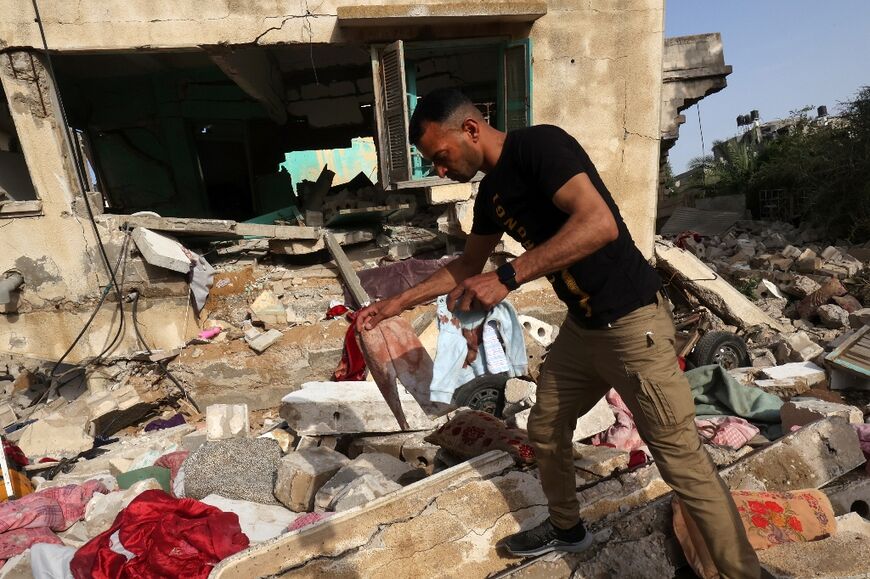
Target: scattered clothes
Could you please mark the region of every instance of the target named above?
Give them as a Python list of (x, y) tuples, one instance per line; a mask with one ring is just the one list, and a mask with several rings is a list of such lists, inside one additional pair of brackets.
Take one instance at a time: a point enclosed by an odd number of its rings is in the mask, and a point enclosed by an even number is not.
[(867, 461), (865, 465), (865, 471), (870, 475), (870, 423), (866, 423), (864, 424), (858, 424), (852, 425), (855, 427), (858, 437), (860, 447)]
[(182, 425), (186, 423), (183, 415), (179, 413), (167, 419), (156, 419), (147, 424), (144, 429), (145, 432), (149, 432), (171, 428)]
[[(744, 491), (730, 491), (751, 544), (756, 551), (784, 543), (814, 541), (828, 537), (836, 531), (836, 520), (830, 501), (822, 491), (811, 489), (786, 492)], [(676, 496), (673, 501), (673, 525), (676, 536), (690, 565), (698, 576), (706, 579), (720, 577), (697, 526), (688, 515), (682, 502)]]
[(6, 456), (7, 460), (22, 467), (28, 465), (30, 461), (29, 460), (21, 449), (16, 445), (8, 440), (3, 439), (3, 450)]
[(529, 443), (527, 434), (523, 431), (509, 428), (499, 419), (485, 412), (472, 410), (459, 411), (451, 420), (425, 438), (426, 442), (440, 446), (449, 452), (463, 458), (472, 458), (493, 450), (502, 450), (510, 453), (519, 464), (531, 464), (535, 462), (535, 451)]
[(31, 568), (33, 572), (33, 577), (41, 579), (74, 579), (70, 568), (70, 563), (76, 552), (76, 548), (63, 545), (44, 543), (34, 544), (31, 550)]
[(154, 466), (166, 468), (170, 470), (170, 486), (175, 496), (174, 490), (175, 490), (177, 476), (184, 462), (191, 452), (187, 451), (176, 451), (162, 456), (155, 461)]
[(296, 519), (287, 527), (286, 532), (296, 531), (326, 519), (335, 514), (334, 512), (323, 512), (321, 513), (315, 512), (306, 513)]
[(198, 333), (198, 338), (208, 340), (212, 339), (220, 334), (223, 328), (215, 326), (217, 327), (206, 328)]
[(209, 294), (213, 281), (215, 269), (201, 256), (185, 250), (194, 261), (190, 274), (190, 289), (197, 314), (202, 311)]
[[(478, 376), (507, 372), (510, 377), (525, 375), (528, 363), (522, 326), (512, 305), (504, 300), (489, 312), (460, 312), (455, 314), (447, 309), (447, 296), (440, 296), (436, 301), (439, 332), (431, 389), (431, 400), (450, 404), (456, 389)], [(483, 342), (482, 355), (479, 345)]]
[[(456, 258), (451, 256), (439, 259), (425, 260), (411, 258), (387, 265), (359, 271), (358, 276), (361, 284), (373, 301), (389, 298), (419, 283)], [(345, 303), (353, 303), (352, 297), (345, 288)]]
[(358, 339), (367, 365), (380, 391), (400, 426), (407, 431), (408, 425), (398, 394), (399, 382), (414, 398), (421, 408), (430, 418), (440, 416), (454, 407), (432, 401), (433, 396), (430, 390), (433, 374), (433, 362), (408, 321), (399, 316), (381, 321), (373, 330), (357, 330)]
[(742, 418), (730, 416), (697, 418), (695, 422), (699, 433), (706, 443), (735, 450), (741, 449), (760, 432), (758, 428)]
[(346, 318), (349, 323), (344, 340), (344, 346), (339, 364), (332, 376), (332, 381), (361, 381), (365, 379), (366, 373), (366, 362), (356, 336), (355, 324), (357, 313), (342, 305), (332, 306), (327, 312), (326, 319), (331, 319), (346, 314)]
[(80, 485), (70, 485), (45, 489), (28, 495), (14, 501), (6, 501), (0, 505), (0, 560), (4, 560), (25, 550), (35, 543), (48, 543), (61, 544), (60, 540), (52, 531), (64, 531), (83, 518), (86, 506), (95, 493), (108, 493), (107, 489), (100, 481), (92, 480)]
[(610, 389), (604, 397), (614, 414), (616, 422), (606, 430), (593, 436), (592, 444), (598, 446), (604, 445), (626, 451), (641, 450), (648, 454), (646, 443), (642, 440), (634, 422), (633, 415), (615, 389)]
[(216, 508), (192, 499), (176, 499), (159, 490), (144, 491), (119, 514), (111, 528), (87, 543), (78, 550), (71, 563), (72, 575), (78, 579), (114, 579), (130, 577), (145, 579), (169, 577), (183, 577), (187, 579), (206, 578), (214, 565), (223, 559), (248, 547), (249, 541), (241, 531), (237, 515), (223, 512)]

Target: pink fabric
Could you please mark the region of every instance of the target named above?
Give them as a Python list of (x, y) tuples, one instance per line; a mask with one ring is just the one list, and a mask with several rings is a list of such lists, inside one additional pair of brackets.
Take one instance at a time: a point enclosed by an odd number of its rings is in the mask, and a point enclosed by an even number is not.
[(47, 527), (41, 527), (37, 528), (21, 528), (0, 534), (0, 563), (5, 563), (6, 560), (25, 551), (33, 545), (37, 543), (63, 544), (60, 538)]
[(694, 420), (700, 434), (706, 443), (729, 448), (733, 450), (738, 450), (747, 444), (749, 440), (759, 434), (760, 430), (743, 418), (732, 416), (722, 416)]
[(328, 518), (335, 513), (329, 512), (320, 513), (312, 512), (303, 515), (294, 520), (287, 528), (286, 532), (292, 532), (314, 524)]
[(616, 418), (616, 423), (603, 432), (592, 436), (592, 444), (598, 446), (610, 446), (622, 450), (628, 451), (645, 449), (646, 444), (640, 436), (633, 419), (633, 415), (617, 392), (613, 388), (604, 396)]
[(219, 327), (213, 327), (206, 329), (202, 330), (197, 336), (201, 339), (211, 339), (215, 337), (221, 333), (222, 329)]
[(176, 451), (162, 456), (155, 461), (154, 466), (163, 467), (170, 470), (170, 488), (174, 488), (175, 479), (184, 461), (186, 460), (190, 453), (189, 451)]
[(853, 425), (857, 433), (860, 447), (867, 461), (865, 467), (865, 471), (870, 475), (870, 424), (855, 424)]

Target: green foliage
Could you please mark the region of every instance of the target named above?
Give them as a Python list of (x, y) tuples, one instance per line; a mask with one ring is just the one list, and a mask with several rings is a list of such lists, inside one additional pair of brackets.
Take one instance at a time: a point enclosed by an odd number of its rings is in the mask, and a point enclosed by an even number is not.
[(870, 239), (870, 86), (860, 89), (853, 100), (843, 103), (840, 117), (823, 124), (809, 117), (810, 106), (792, 113), (793, 125), (788, 133), (757, 148), (733, 141), (718, 146), (720, 159), (706, 157), (693, 160), (690, 167), (698, 169), (699, 183), (708, 195), (747, 193), (747, 206), (756, 207), (762, 191), (780, 191), (796, 200), (806, 199), (801, 219), (825, 230), (833, 238), (844, 238), (856, 243), (862, 243)]

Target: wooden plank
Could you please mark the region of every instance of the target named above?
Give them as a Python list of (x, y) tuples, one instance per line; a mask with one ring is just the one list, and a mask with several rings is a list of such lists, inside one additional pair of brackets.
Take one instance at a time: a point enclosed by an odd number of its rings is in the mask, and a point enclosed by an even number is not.
[(118, 215), (119, 220), (131, 227), (142, 227), (158, 231), (205, 236), (241, 237), (248, 236), (261, 237), (284, 240), (317, 240), (321, 236), (319, 229), (311, 227), (275, 225), (248, 223), (241, 223), (229, 220), (190, 218), (158, 217), (146, 215), (138, 215), (134, 216)]
[(324, 239), (329, 250), (339, 270), (342, 277), (358, 307), (363, 307), (369, 304), (371, 300), (369, 296), (362, 286), (358, 277), (350, 261), (332, 232), (326, 231), (324, 234)]

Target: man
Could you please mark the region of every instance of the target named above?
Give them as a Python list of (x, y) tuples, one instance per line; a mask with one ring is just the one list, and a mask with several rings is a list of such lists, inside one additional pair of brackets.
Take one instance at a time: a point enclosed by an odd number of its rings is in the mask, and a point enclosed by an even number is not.
[[(410, 139), (441, 175), (467, 183), (479, 170), (486, 174), (475, 201), (473, 226), (462, 255), (421, 283), (392, 298), (374, 304), (361, 313), (357, 324), (369, 330), (382, 320), (447, 292), (450, 309), (490, 309), (522, 284), (546, 275), (570, 311), (544, 364), (528, 426), (529, 437), (536, 450), (541, 483), (548, 500), (550, 517), (536, 528), (509, 537), (504, 544), (513, 555), (532, 556), (555, 550), (578, 552), (593, 543), (579, 516), (574, 471), (572, 436), (578, 417), (590, 410), (612, 386), (626, 401), (663, 477), (682, 500), (699, 527), (722, 577), (759, 577), (760, 567), (727, 489), (702, 445), (694, 424), (694, 404), (687, 381), (679, 369), (674, 348), (674, 329), (670, 312), (660, 290), (660, 280), (634, 244), (617, 207), (586, 153), (574, 138), (555, 126), (537, 126), (504, 133), (488, 125), (472, 102), (456, 90), (442, 89), (425, 96), (418, 104), (410, 123)], [(521, 243), (527, 252), (494, 272), (480, 273), (504, 231)]]

